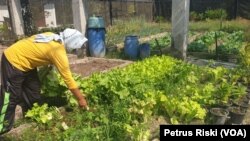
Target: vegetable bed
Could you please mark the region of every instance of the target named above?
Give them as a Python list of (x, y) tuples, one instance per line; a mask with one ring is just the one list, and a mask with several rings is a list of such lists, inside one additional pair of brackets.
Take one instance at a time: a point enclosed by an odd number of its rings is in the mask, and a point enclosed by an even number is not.
[(229, 99), (236, 99), (246, 94), (246, 85), (248, 81), (241, 81), (239, 84), (239, 80), (246, 80), (242, 78), (249, 78), (243, 70), (239, 69), (228, 69), (221, 67), (211, 68), (207, 66), (200, 67), (166, 56), (155, 57), (157, 56), (133, 63), (123, 68), (113, 69), (105, 73), (93, 73), (87, 78), (83, 78), (79, 75), (74, 75), (81, 89), (86, 95), (89, 102), (90, 111), (79, 110), (76, 103), (65, 87), (65, 85), (55, 70), (48, 76), (45, 84), (54, 84), (57, 80), (59, 85), (48, 85), (43, 88), (43, 94), (46, 95), (65, 96), (68, 102), (67, 107), (70, 107), (71, 111), (63, 110), (58, 110), (54, 107), (50, 108), (46, 106), (42, 108), (36, 107), (30, 111), (29, 117), (29, 121), (36, 121), (37, 125), (25, 132), (20, 136), (20, 140), (26, 140), (69, 141), (74, 140), (87, 141), (91, 140), (120, 141), (128, 140), (139, 141), (146, 141), (152, 139), (152, 131), (149, 123), (153, 118), (164, 117), (168, 124), (191, 124), (194, 120), (198, 120), (203, 124), (210, 124), (207, 120), (207, 115), (209, 108), (222, 103), (227, 103)]
[(243, 42), (244, 44), (244, 32), (242, 31), (235, 31), (230, 33), (222, 31), (209, 31), (198, 37), (193, 41), (189, 43), (188, 48), (188, 54), (191, 55), (196, 56), (200, 58), (213, 59), (219, 59), (225, 61), (230, 61), (237, 62), (237, 58), (238, 60), (240, 56), (240, 50), (244, 47)]

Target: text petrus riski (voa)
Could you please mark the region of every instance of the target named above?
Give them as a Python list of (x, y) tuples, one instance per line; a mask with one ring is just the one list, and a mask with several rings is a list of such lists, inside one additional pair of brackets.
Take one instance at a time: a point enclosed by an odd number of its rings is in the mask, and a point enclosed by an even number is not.
[(246, 129), (219, 129), (221, 130), (213, 129), (198, 129), (186, 131), (175, 129), (177, 130), (164, 129), (164, 136), (176, 136), (174, 137), (181, 136), (192, 136), (201, 137), (208, 136), (213, 137), (220, 136), (222, 138), (229, 136), (237, 136), (241, 137), (246, 138), (247, 133)]
[(176, 130), (164, 129), (164, 136), (216, 136), (218, 135), (217, 130), (218, 129), (211, 129), (207, 130), (201, 129), (197, 129), (194, 131), (179, 131), (177, 128)]

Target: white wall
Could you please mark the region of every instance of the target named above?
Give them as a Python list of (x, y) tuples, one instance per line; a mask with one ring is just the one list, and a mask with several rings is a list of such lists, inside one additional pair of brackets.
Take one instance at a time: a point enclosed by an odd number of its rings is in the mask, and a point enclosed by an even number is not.
[(0, 22), (1, 24), (4, 20), (3, 16), (4, 17), (9, 17), (8, 9), (7, 5), (0, 5)]
[(44, 5), (44, 9), (45, 17), (46, 27), (56, 27), (57, 25), (56, 19), (55, 6), (53, 3), (49, 3)]

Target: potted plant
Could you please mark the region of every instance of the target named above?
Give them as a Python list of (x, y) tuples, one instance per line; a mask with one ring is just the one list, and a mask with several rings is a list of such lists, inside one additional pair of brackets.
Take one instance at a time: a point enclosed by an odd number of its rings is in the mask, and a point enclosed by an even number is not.
[(231, 97), (231, 92), (233, 88), (233, 86), (228, 83), (226, 82), (228, 81), (223, 81), (218, 85), (217, 86), (216, 90), (214, 94), (214, 98), (216, 99), (216, 105), (222, 108), (227, 108), (231, 106), (232, 105), (230, 97)]
[(209, 122), (212, 124), (218, 125), (222, 125), (225, 124), (228, 118), (229, 113), (227, 109), (221, 108), (211, 108), (210, 111)]
[(243, 121), (246, 113), (246, 110), (240, 107), (236, 106), (233, 106), (229, 108), (229, 115), (230, 119), (228, 121), (229, 124), (242, 124)]

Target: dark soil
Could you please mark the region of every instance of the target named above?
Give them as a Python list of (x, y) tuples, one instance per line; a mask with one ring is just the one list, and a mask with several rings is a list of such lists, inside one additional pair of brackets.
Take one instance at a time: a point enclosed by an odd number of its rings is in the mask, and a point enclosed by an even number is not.
[(228, 103), (220, 102), (215, 106), (222, 108), (227, 109), (234, 104), (230, 101), (226, 102)]
[(213, 108), (209, 111), (213, 114), (219, 116), (223, 116), (228, 115), (228, 111), (224, 109), (220, 108)]
[(108, 70), (112, 68), (120, 65), (126, 62), (113, 60), (102, 59), (98, 59), (96, 60), (92, 60), (88, 62), (80, 63), (76, 64), (72, 64), (71, 67), (72, 72), (82, 75), (84, 77), (89, 76), (94, 73), (99, 72), (107, 71)]
[(232, 106), (234, 107), (231, 107), (230, 106), (229, 111), (233, 113), (240, 114), (241, 115), (242, 114), (246, 114), (247, 110), (240, 107), (238, 107)]
[(233, 104), (236, 106), (238, 106), (245, 109), (248, 109), (249, 105), (248, 102), (244, 101), (246, 102), (242, 101), (245, 99), (240, 99), (242, 100), (234, 101), (233, 100)]

